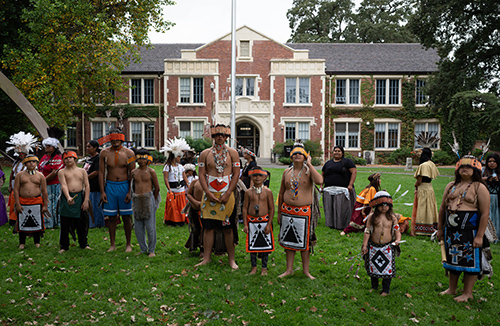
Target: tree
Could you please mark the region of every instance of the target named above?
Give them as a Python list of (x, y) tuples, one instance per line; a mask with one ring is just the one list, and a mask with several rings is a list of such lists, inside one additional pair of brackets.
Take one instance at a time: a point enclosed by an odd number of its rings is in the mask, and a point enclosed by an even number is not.
[(409, 19), (414, 12), (413, 7), (412, 0), (398, 0), (394, 1), (380, 0), (363, 0), (357, 12), (353, 17), (353, 23), (348, 28), (348, 41), (352, 42), (371, 43), (399, 43), (416, 42), (416, 37), (409, 29), (407, 25)]
[[(461, 147), (466, 150), (470, 149), (480, 130), (486, 134), (492, 134), (499, 131), (500, 117), (487, 117), (491, 112), (495, 112), (495, 104), (498, 109), (498, 97), (500, 93), (500, 86), (498, 79), (500, 72), (500, 39), (499, 35), (500, 17), (500, 3), (496, 0), (453, 0), (449, 1), (429, 0), (419, 0), (417, 12), (410, 21), (410, 27), (424, 46), (437, 48), (440, 56), (439, 70), (429, 81), (427, 88), (432, 108), (444, 118), (443, 125), (448, 131), (448, 135), (443, 134), (443, 138), (449, 137), (450, 130), (461, 130), (464, 124), (468, 124), (468, 130), (462, 130), (462, 134), (457, 134)], [(462, 120), (463, 116), (472, 119)], [(491, 98), (497, 98), (496, 102)], [(498, 142), (494, 146), (500, 146)]]
[(287, 16), (292, 33), (289, 42), (300, 43), (300, 42), (323, 43), (341, 42), (345, 40), (344, 30), (350, 25), (352, 20), (352, 9), (354, 5), (353, 0), (338, 0), (334, 1), (328, 0), (294, 0), (292, 8), (287, 11)]
[[(114, 91), (124, 90), (127, 86), (119, 74), (131, 60), (138, 60), (138, 47), (149, 43), (148, 33), (151, 28), (157, 31), (166, 31), (172, 24), (163, 20), (162, 6), (174, 4), (171, 0), (32, 0), (29, 5), (23, 8), (20, 18), (26, 24), (19, 34), (19, 44), (7, 44), (4, 49), (3, 69), (7, 69), (14, 83), (35, 107), (50, 125), (64, 127), (80, 111), (94, 116), (97, 102), (107, 105), (115, 101)], [(11, 30), (16, 26), (8, 26)]]

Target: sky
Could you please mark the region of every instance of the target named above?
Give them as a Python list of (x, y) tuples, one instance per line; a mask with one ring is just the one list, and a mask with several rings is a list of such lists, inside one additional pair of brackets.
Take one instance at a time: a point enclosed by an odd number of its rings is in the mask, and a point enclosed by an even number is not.
[[(177, 24), (164, 34), (150, 32), (151, 43), (208, 43), (231, 32), (231, 12), (232, 0), (176, 0), (177, 4), (163, 8), (165, 19)], [(284, 43), (289, 39), (291, 32), (286, 13), (292, 6), (293, 0), (236, 0), (236, 28), (245, 25), (279, 42)]]

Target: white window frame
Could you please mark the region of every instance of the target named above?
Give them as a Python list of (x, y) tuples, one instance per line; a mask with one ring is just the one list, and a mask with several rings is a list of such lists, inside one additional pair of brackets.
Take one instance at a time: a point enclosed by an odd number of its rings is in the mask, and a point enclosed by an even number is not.
[[(174, 118), (174, 125), (176, 125), (179, 133), (178, 136), (180, 136), (180, 123), (183, 122), (190, 122), (190, 136), (194, 139), (200, 139), (204, 138), (205, 126), (209, 124), (208, 117), (202, 117), (182, 116), (178, 116)], [(203, 123), (204, 129), (201, 138), (194, 138), (193, 133), (193, 122)]]
[[(243, 80), (243, 84), (242, 95), (235, 95), (238, 97), (248, 97), (253, 98), (257, 97), (257, 76), (253, 76), (249, 75), (251, 76), (236, 76), (236, 80)], [(254, 94), (252, 95), (247, 95), (247, 80), (253, 80), (254, 82)]]
[[(141, 123), (141, 144), (137, 144), (134, 145), (138, 148), (155, 149), (156, 147), (156, 118), (149, 119), (147, 118), (130, 118), (128, 119), (129, 129), (129, 138), (131, 142), (133, 141), (132, 132), (132, 123)], [(142, 144), (145, 144), (145, 125), (148, 124), (153, 124), (154, 128), (153, 135), (153, 146), (143, 146)]]
[(78, 148), (77, 123), (78, 122), (74, 121), (70, 124), (75, 124), (75, 146), (69, 146), (68, 143), (68, 139), (67, 132), (69, 125), (66, 128), (65, 132), (65, 136), (63, 140), (63, 147), (66, 149), (78, 149)]
[[(311, 97), (311, 76), (289, 76), (291, 77), (286, 76), (284, 82), (285, 80), (284, 95), (284, 106), (312, 106)], [(308, 79), (308, 102), (302, 103), (300, 103), (300, 97), (298, 94), (300, 90), (300, 79)], [(294, 79), (296, 80), (295, 87), (295, 101), (296, 102), (292, 103), (287, 102), (287, 79), (291, 78), (289, 79)]]
[[(419, 120), (415, 120), (414, 123), (414, 137), (418, 136), (417, 135), (416, 130), (416, 125), (419, 124), (425, 124), (425, 130), (423, 131), (428, 132), (429, 130), (429, 124), (437, 124), (438, 126), (438, 132), (437, 136), (441, 138), (441, 125), (438, 119), (423, 119)], [(436, 142), (436, 147), (431, 147), (432, 150), (439, 150), (440, 148), (440, 141)], [(415, 142), (417, 141), (414, 141), (414, 149), (421, 149), (422, 147)]]
[[(401, 78), (397, 78), (392, 77), (388, 78), (377, 78), (375, 82), (375, 98), (374, 105), (377, 106), (401, 106), (402, 96)], [(390, 100), (390, 81), (393, 80), (398, 80), (398, 101), (397, 103), (389, 104)], [(377, 82), (381, 80), (385, 81), (385, 103), (381, 104), (377, 103), (377, 93), (378, 88), (377, 87)]]
[(309, 123), (309, 132), (308, 130), (309, 138), (307, 139), (302, 139), (305, 140), (311, 140), (311, 127), (316, 126), (316, 125), (314, 117), (281, 117), (280, 121), (279, 126), (281, 126), (283, 133), (283, 138), (286, 142), (286, 123), (295, 123), (295, 130), (296, 135), (295, 135), (297, 138), (299, 127), (299, 123)]
[[(336, 125), (337, 123), (341, 123), (346, 125), (346, 129), (345, 142), (346, 146), (342, 146), (347, 150), (361, 150), (361, 127), (362, 119), (360, 118), (342, 118), (338, 119), (334, 119), (333, 121), (335, 124), (335, 130), (334, 135), (335, 145), (337, 145), (336, 141), (337, 139), (337, 130)], [(358, 147), (349, 147), (349, 124), (358, 124)]]
[[(336, 78), (335, 89), (335, 105), (340, 106), (350, 105), (351, 106), (360, 106), (361, 104), (361, 82), (360, 78)], [(344, 104), (338, 104), (337, 101), (337, 93), (338, 81), (340, 80), (344, 80), (346, 84), (345, 86), (345, 90), (346, 94), (345, 93), (346, 100)], [(358, 92), (357, 96), (358, 100), (358, 103), (351, 103), (351, 81), (358, 81)]]
[[(423, 91), (419, 90), (418, 83), (420, 81), (424, 83), (425, 84), (421, 87), (425, 87), (427, 83), (427, 79), (421, 78), (417, 78), (415, 81), (415, 105), (419, 107), (423, 107), (427, 105), (428, 103), (428, 95), (426, 95)], [(422, 97), (426, 99), (422, 102), (424, 103), (417, 103), (419, 94), (420, 93), (421, 93)]]
[[(253, 45), (253, 41), (251, 40), (242, 39), (237, 42), (237, 53), (238, 55), (236, 60), (238, 61), (251, 62), (253, 61), (252, 50)], [(241, 44), (243, 42), (248, 42), (248, 56), (246, 56), (242, 55)]]
[[(377, 151), (394, 151), (400, 148), (401, 144), (401, 120), (395, 119), (374, 119), (374, 122), (373, 120), (375, 130), (374, 131), (374, 150)], [(389, 124), (397, 124), (398, 126), (398, 133), (397, 146), (394, 148), (390, 148), (388, 147), (389, 139), (389, 135), (388, 128)], [(385, 124), (385, 129), (384, 131), (385, 135), (384, 142), (384, 147), (376, 147), (376, 124)]]
[[(155, 105), (155, 78), (151, 77), (130, 77), (129, 82), (130, 87), (129, 92), (129, 104), (134, 105)], [(152, 103), (145, 103), (145, 80), (152, 80), (153, 84), (152, 86), (153, 90), (152, 99), (153, 99)], [(140, 80), (140, 103), (133, 103), (133, 93), (134, 89), (132, 89), (132, 80)]]
[[(206, 106), (205, 99), (205, 89), (204, 91), (205, 84), (205, 80), (204, 76), (179, 76), (178, 79), (178, 99), (177, 106)], [(189, 102), (181, 102), (181, 80), (184, 79), (189, 79), (189, 88), (190, 86)], [(198, 78), (202, 79), (202, 95), (201, 93), (202, 98), (202, 102), (194, 102), (194, 79), (195, 79)]]
[[(98, 118), (94, 118), (89, 122), (91, 122), (90, 127), (90, 131), (91, 139), (93, 140), (97, 140), (102, 137), (107, 135), (106, 128), (106, 127), (108, 123), (108, 118), (102, 118), (96, 117)], [(103, 135), (100, 137), (95, 137), (93, 129), (93, 123), (99, 123), (102, 125)], [(109, 121), (111, 121), (111, 127), (112, 129), (115, 125), (116, 126), (117, 119), (115, 118), (110, 118)]]

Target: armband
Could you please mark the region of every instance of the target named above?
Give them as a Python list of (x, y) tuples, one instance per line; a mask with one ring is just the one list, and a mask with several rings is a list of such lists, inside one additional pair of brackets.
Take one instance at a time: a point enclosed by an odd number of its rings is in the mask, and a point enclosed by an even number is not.
[(136, 157), (135, 159), (135, 156), (133, 156), (129, 158), (128, 157), (127, 164), (129, 164), (135, 161)]
[(241, 167), (241, 166), (240, 162), (233, 162), (232, 166), (235, 167)]
[(366, 228), (365, 227), (364, 233), (368, 234), (372, 234), (371, 233), (370, 229)]
[(203, 162), (199, 162), (198, 165), (200, 167), (205, 167), (205, 163)]
[(399, 224), (395, 224), (394, 226), (393, 224), (393, 228), (395, 231), (399, 230)]

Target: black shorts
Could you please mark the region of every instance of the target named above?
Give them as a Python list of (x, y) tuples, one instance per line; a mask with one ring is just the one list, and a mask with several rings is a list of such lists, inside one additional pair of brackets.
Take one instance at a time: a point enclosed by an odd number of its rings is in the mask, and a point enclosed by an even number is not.
[(232, 229), (236, 224), (236, 215), (237, 209), (236, 204), (231, 215), (227, 224), (225, 221), (210, 219), (201, 218), (201, 222), (204, 229), (210, 230), (215, 229)]

